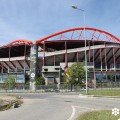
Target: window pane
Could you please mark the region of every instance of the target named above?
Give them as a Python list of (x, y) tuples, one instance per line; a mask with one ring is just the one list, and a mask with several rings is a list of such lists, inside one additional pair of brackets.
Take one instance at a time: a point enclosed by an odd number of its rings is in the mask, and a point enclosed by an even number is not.
[(0, 77), (0, 83), (3, 83), (2, 76), (1, 74)]
[(25, 82), (25, 78), (24, 74), (19, 74), (18, 76), (17, 74), (16, 82), (19, 83), (24, 83)]
[(2, 80), (3, 78), (3, 82), (4, 81), (8, 79), (8, 75), (3, 75)]

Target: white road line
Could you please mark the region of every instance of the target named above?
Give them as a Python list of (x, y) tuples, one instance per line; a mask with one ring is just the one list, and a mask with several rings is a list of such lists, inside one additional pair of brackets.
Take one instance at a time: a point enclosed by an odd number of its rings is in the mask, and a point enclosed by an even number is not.
[(75, 113), (76, 109), (75, 111), (75, 106), (72, 106), (72, 113), (69, 119), (66, 120), (72, 120), (73, 116), (74, 118)]
[(95, 110), (97, 110), (92, 108), (86, 107), (74, 106), (72, 106), (72, 112), (71, 116), (66, 120), (72, 120), (75, 115), (76, 109), (74, 108), (81, 108), (82, 110), (82, 111)]
[(87, 107), (75, 106), (73, 107), (76, 107), (86, 109), (91, 110), (95, 110), (97, 109)]

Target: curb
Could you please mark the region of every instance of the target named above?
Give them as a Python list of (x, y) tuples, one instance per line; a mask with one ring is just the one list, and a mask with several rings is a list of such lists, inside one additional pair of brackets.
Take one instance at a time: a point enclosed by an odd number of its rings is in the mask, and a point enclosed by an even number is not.
[(120, 96), (106, 96), (94, 95), (87, 95), (79, 94), (78, 98), (79, 97), (95, 97), (108, 98), (120, 98)]

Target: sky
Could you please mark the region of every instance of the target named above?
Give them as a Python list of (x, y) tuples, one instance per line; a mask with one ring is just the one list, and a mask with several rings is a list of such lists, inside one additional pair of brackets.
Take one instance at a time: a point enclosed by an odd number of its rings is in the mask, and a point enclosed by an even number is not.
[(83, 16), (82, 12), (78, 10), (72, 9), (71, 5), (75, 5), (80, 8), (85, 10), (86, 22), (86, 27), (91, 27), (101, 29), (110, 33), (114, 35), (119, 38), (120, 38), (120, 0), (0, 0), (0, 46), (4, 45), (12, 41), (20, 39), (25, 39), (34, 41), (49, 35), (66, 29), (78, 27), (83, 27)]

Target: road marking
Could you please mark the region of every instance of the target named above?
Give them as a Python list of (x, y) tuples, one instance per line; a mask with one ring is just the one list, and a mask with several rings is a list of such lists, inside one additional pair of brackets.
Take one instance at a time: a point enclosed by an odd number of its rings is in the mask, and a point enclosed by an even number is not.
[(74, 118), (75, 113), (76, 109), (75, 111), (75, 106), (72, 106), (72, 113), (69, 119), (66, 120), (72, 120), (73, 116)]
[(97, 109), (87, 107), (75, 106), (73, 107), (76, 107), (86, 109), (91, 110), (95, 110)]
[(72, 120), (75, 115), (76, 109), (74, 108), (82, 108), (82, 111), (91, 110), (97, 110), (92, 108), (86, 107), (76, 106), (72, 106), (72, 112), (71, 116), (66, 120)]

